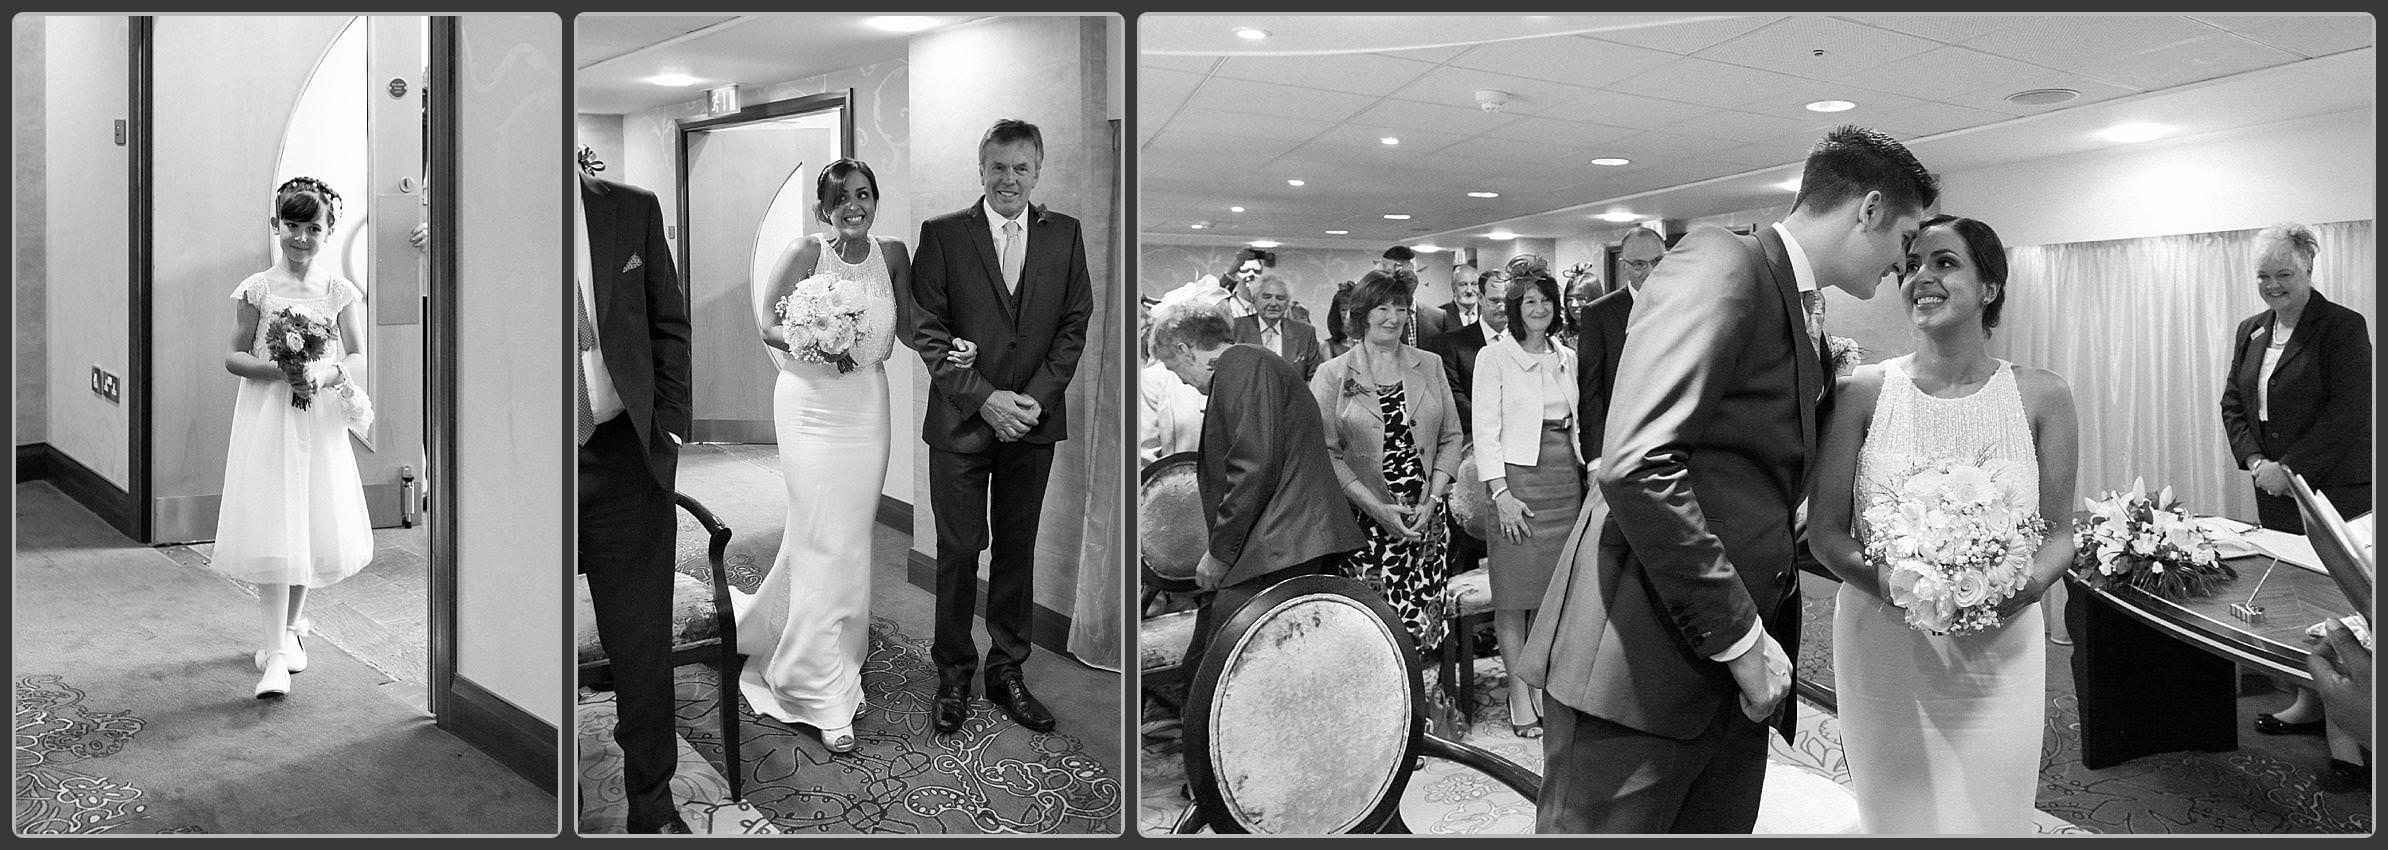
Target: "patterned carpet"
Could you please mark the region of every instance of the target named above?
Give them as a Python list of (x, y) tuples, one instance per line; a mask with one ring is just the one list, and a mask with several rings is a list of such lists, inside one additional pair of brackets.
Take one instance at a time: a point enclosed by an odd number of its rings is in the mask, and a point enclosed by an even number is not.
[(17, 834), (88, 834), (118, 832), (204, 833), (203, 827), (154, 824), (150, 815), (151, 793), (129, 781), (108, 777), (99, 762), (130, 747), (148, 722), (128, 710), (97, 710), (84, 704), (86, 694), (54, 675), (19, 676), (15, 681), (15, 751), (14, 828)]

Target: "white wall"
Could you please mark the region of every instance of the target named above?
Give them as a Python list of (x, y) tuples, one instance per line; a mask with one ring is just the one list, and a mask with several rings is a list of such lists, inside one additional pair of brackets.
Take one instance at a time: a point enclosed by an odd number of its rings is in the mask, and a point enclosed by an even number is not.
[(560, 262), (567, 157), (557, 147), (563, 104), (560, 18), (542, 15), (469, 15), (461, 18), (459, 118), (458, 278), (458, 504), (445, 506), (443, 518), (457, 527), (457, 674), (542, 720), (561, 726), (563, 595), (572, 544), (564, 535), (564, 512), (576, 485), (565, 463), (563, 340), (560, 306), (567, 275)]
[(42, 16), (20, 16), (12, 33), (11, 87), (12, 91), (12, 216), (13, 327), (14, 431), (17, 446), (47, 442), (49, 414), (47, 244), (46, 81), (47, 36)]
[[(45, 19), (44, 105), (46, 169), (52, 183), (47, 195), (44, 239), (49, 396), (46, 429), (50, 444), (118, 487), (129, 486), (129, 427), (125, 408), (88, 390), (92, 365), (126, 377), (128, 361), (129, 274), (125, 239), (128, 196), (127, 149), (114, 143), (114, 120), (127, 117), (128, 20), (121, 16), (58, 16)], [(228, 306), (217, 314), (228, 339), (231, 312)], [(222, 282), (219, 300), (239, 282), (236, 278)], [(229, 405), (229, 384), (219, 396)], [(172, 411), (160, 407), (161, 424)]]

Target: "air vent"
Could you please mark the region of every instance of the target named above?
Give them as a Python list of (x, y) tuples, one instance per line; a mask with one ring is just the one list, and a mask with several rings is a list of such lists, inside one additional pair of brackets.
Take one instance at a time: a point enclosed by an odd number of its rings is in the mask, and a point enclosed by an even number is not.
[(2027, 106), (2047, 106), (2068, 102), (2079, 97), (2081, 93), (2077, 90), (2062, 88), (2044, 88), (2023, 91), (2012, 94), (2004, 98), (2011, 103)]

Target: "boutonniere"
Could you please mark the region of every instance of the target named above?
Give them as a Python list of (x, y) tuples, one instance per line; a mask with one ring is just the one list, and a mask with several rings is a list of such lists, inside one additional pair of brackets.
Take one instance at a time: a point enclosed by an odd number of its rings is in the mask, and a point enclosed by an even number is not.
[(621, 271), (626, 273), (634, 270), (643, 267), (643, 261), (640, 255), (634, 252), (630, 257)]
[(1345, 396), (1357, 396), (1374, 395), (1373, 389), (1365, 386), (1355, 378), (1347, 377), (1344, 381), (1341, 394)]

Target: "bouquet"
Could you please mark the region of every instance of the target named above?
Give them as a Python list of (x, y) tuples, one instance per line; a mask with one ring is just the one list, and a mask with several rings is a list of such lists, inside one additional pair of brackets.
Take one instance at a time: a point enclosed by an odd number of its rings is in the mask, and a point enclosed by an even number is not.
[(860, 368), (850, 352), (862, 335), (861, 324), (867, 302), (858, 282), (817, 274), (800, 281), (775, 305), (789, 350), (798, 360), (835, 365), (842, 374)]
[(2129, 493), (2106, 492), (2103, 497), (2083, 500), (2089, 516), (2074, 521), (2077, 547), (2075, 566), (2094, 587), (2131, 586), (2165, 599), (2210, 595), (2221, 582), (2237, 577), (2235, 571), (2222, 562), (2210, 533), (2195, 524), (2167, 486), (2151, 500), (2141, 480), (2135, 480)]
[(1906, 622), (1917, 630), (1942, 636), (1995, 629), (2003, 623), (1998, 608), (2029, 585), (2033, 557), (2047, 534), (2047, 524), (2031, 506), (2035, 494), (2015, 492), (2012, 461), (1990, 460), (1974, 464), (1918, 458), (1896, 479), (1899, 483), (1870, 503), (1862, 518), (1869, 530), (1863, 553), (1868, 563), (1887, 572), (1888, 598), (1906, 611)]
[(309, 409), (316, 387), (304, 378), (307, 365), (321, 359), (327, 354), (331, 342), (339, 337), (336, 323), (301, 310), (283, 308), (275, 311), (269, 317), (266, 339), (269, 358), (281, 369), (292, 388), (291, 407), (303, 410)]

